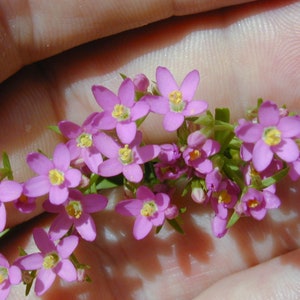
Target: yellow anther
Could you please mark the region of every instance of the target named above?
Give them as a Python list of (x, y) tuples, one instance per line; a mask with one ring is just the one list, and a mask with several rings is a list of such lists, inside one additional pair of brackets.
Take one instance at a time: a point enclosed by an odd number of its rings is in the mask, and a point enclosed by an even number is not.
[(193, 161), (201, 157), (201, 152), (198, 150), (196, 149), (192, 151), (189, 153), (190, 160)]
[(278, 129), (274, 127), (269, 127), (271, 128), (266, 128), (264, 132), (263, 139), (266, 144), (270, 146), (274, 146), (279, 144), (281, 141), (281, 133)]
[(157, 211), (157, 207), (154, 201), (152, 200), (150, 201), (148, 201), (144, 203), (143, 207), (140, 212), (141, 214), (142, 215), (147, 217), (151, 216)]
[(259, 205), (259, 201), (256, 199), (251, 199), (247, 201), (247, 204), (248, 208), (255, 208)]
[(86, 148), (87, 148), (91, 147), (93, 143), (92, 136), (91, 134), (86, 133), (82, 133), (77, 139), (77, 147)]
[(50, 269), (54, 267), (57, 263), (59, 260), (59, 256), (55, 253), (51, 253), (47, 255), (44, 258), (43, 263), (43, 267), (46, 269)]
[(70, 201), (68, 205), (65, 208), (65, 209), (69, 216), (73, 217), (74, 218), (79, 219), (82, 214), (82, 206), (80, 202), (81, 201), (77, 201), (73, 200), (75, 201)]
[(185, 102), (183, 101), (183, 97), (181, 91), (177, 90), (173, 90), (169, 95), (169, 99), (170, 107), (173, 112), (181, 112), (185, 107)]
[(124, 147), (119, 149), (119, 157), (122, 163), (124, 164), (128, 164), (132, 162), (132, 151), (127, 144)]
[(64, 181), (64, 173), (56, 169), (53, 169), (49, 171), (49, 179), (51, 184), (54, 185), (59, 185), (63, 183)]
[(121, 104), (117, 104), (114, 106), (114, 110), (112, 112), (112, 116), (116, 119), (120, 121), (127, 120), (129, 118), (130, 114), (130, 109), (127, 107)]
[(218, 196), (218, 203), (222, 203), (229, 204), (231, 201), (231, 197), (226, 190), (224, 190), (220, 192)]

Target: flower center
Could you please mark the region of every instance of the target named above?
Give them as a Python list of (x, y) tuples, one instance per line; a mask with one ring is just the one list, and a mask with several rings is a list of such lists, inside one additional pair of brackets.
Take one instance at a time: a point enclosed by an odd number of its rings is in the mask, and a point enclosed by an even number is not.
[(263, 139), (266, 144), (270, 146), (274, 146), (279, 144), (281, 141), (281, 133), (277, 128), (273, 127), (268, 127), (270, 128), (266, 128), (264, 131)]
[(185, 103), (183, 100), (182, 94), (181, 91), (177, 90), (173, 90), (169, 95), (169, 99), (170, 109), (174, 112), (181, 112), (185, 107)]
[(151, 216), (157, 211), (157, 207), (154, 201), (152, 200), (145, 202), (143, 206), (143, 207), (140, 212), (142, 216), (146, 216), (147, 217)]
[(91, 147), (93, 143), (92, 136), (91, 134), (86, 133), (82, 133), (77, 139), (77, 147), (83, 148), (87, 148)]
[(194, 150), (189, 153), (190, 161), (193, 161), (201, 157), (201, 152), (198, 150), (196, 149)]
[(46, 269), (50, 269), (54, 267), (57, 263), (59, 260), (59, 255), (58, 257), (57, 253), (51, 253), (47, 255), (44, 258), (43, 263), (43, 267)]
[(80, 202), (81, 201), (72, 200), (74, 201), (70, 201), (66, 207), (65, 208), (65, 209), (69, 216), (73, 217), (74, 218), (79, 219), (82, 214), (82, 206)]
[(218, 203), (220, 203), (229, 204), (231, 201), (231, 197), (226, 190), (223, 190), (219, 193), (218, 198)]
[(8, 272), (7, 268), (3, 267), (0, 267), (0, 284), (2, 284), (8, 277)]
[(259, 205), (259, 201), (256, 199), (251, 199), (247, 201), (247, 204), (248, 208), (255, 208)]
[(132, 151), (129, 147), (127, 143), (124, 147), (119, 149), (119, 157), (122, 163), (124, 164), (128, 164), (132, 162)]
[(119, 121), (123, 121), (128, 119), (130, 116), (130, 109), (127, 107), (121, 104), (116, 104), (112, 112), (112, 116)]
[(64, 173), (56, 169), (53, 169), (49, 171), (49, 179), (51, 184), (54, 185), (59, 185), (63, 183), (64, 181)]

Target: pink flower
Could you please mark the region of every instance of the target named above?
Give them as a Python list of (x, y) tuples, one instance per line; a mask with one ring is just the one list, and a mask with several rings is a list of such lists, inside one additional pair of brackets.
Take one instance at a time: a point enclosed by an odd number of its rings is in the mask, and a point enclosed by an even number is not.
[(116, 205), (116, 211), (121, 214), (127, 216), (132, 216), (136, 217), (133, 229), (133, 234), (135, 238), (139, 240), (144, 238), (151, 230), (153, 226), (160, 226), (164, 223), (165, 217), (165, 212), (169, 207), (170, 199), (168, 195), (164, 193), (160, 193), (154, 194), (148, 187), (144, 186), (140, 186), (137, 190), (136, 199), (132, 199), (124, 200), (120, 202)]
[(87, 118), (81, 126), (69, 121), (61, 121), (58, 125), (60, 130), (65, 137), (69, 138), (69, 140), (66, 144), (70, 152), (71, 160), (79, 159), (83, 159), (83, 160), (92, 173), (97, 173), (99, 164), (103, 161), (102, 157), (98, 150), (95, 146), (94, 140), (97, 139), (97, 134), (99, 131), (99, 122), (101, 125), (101, 114), (93, 113)]
[(236, 135), (245, 143), (244, 148), (241, 149), (241, 157), (247, 161), (252, 158), (253, 164), (255, 169), (260, 172), (267, 168), (271, 162), (275, 154), (284, 161), (289, 163), (295, 161), (299, 156), (299, 149), (294, 139), (296, 137), (300, 135), (300, 118), (296, 116), (287, 116), (281, 117), (280, 112), (276, 104), (270, 101), (262, 103), (258, 111), (258, 123), (254, 123), (242, 120), (235, 131)]
[(70, 168), (70, 153), (65, 144), (58, 144), (54, 151), (53, 160), (51, 160), (43, 154), (37, 153), (32, 153), (27, 156), (27, 162), (31, 169), (39, 175), (32, 178), (24, 183), (24, 194), (29, 197), (37, 197), (49, 193), (49, 198), (50, 202), (57, 205), (62, 203), (67, 200), (69, 193), (69, 189), (79, 185), (81, 178), (81, 173), (79, 170)]
[(135, 86), (131, 79), (127, 78), (122, 83), (118, 92), (118, 96), (108, 89), (102, 86), (93, 86), (92, 89), (94, 95), (97, 102), (104, 111), (102, 120), (101, 121), (103, 128), (108, 129), (112, 129), (116, 128), (117, 133), (123, 143), (127, 144), (131, 143), (135, 136), (137, 128), (135, 121), (147, 115), (149, 111), (149, 107), (147, 103), (143, 101), (135, 102)]
[(10, 291), (11, 285), (16, 285), (20, 283), (22, 279), (21, 271), (18, 267), (14, 265), (10, 265), (6, 258), (1, 254), (0, 255), (0, 299), (5, 300), (8, 296)]
[(129, 144), (122, 145), (118, 143), (111, 137), (104, 133), (100, 133), (97, 142), (97, 146), (100, 150), (102, 154), (108, 158), (101, 163), (98, 171), (101, 176), (108, 177), (117, 175), (123, 173), (126, 179), (132, 182), (140, 182), (143, 177), (143, 171), (140, 165), (151, 160), (159, 155), (160, 147), (156, 145), (139, 146), (142, 140), (142, 133), (138, 131), (135, 139)]
[(199, 74), (197, 70), (191, 71), (184, 79), (181, 85), (179, 86), (168, 69), (163, 67), (158, 67), (156, 71), (156, 80), (159, 92), (160, 92), (161, 96), (146, 95), (143, 99), (149, 103), (151, 110), (156, 113), (165, 115), (163, 123), (164, 127), (167, 131), (176, 131), (183, 123), (185, 117), (194, 116), (202, 113), (207, 109), (208, 105), (205, 101), (193, 100), (194, 95), (198, 86), (200, 78)]
[(92, 218), (89, 213), (93, 213), (101, 210), (105, 208), (108, 202), (107, 198), (101, 195), (97, 194), (91, 194), (83, 195), (80, 191), (76, 190), (71, 190), (69, 195), (69, 199), (61, 205), (53, 205), (48, 201), (44, 202), (44, 207), (46, 211), (54, 213), (58, 213), (58, 215), (52, 223), (49, 231), (49, 235), (52, 240), (56, 240), (60, 238), (65, 235), (73, 225), (82, 238), (88, 241), (93, 241), (96, 237), (96, 229), (95, 224)]
[(35, 292), (39, 297), (46, 292), (52, 285), (57, 275), (69, 282), (77, 280), (77, 272), (69, 257), (73, 252), (77, 246), (79, 241), (78, 237), (72, 235), (64, 238), (56, 246), (43, 229), (39, 228), (34, 228), (33, 235), (34, 239), (37, 246), (41, 252), (31, 254), (21, 257), (16, 261), (16, 265), (20, 267), (23, 270), (38, 270), (35, 285)]
[(136, 91), (143, 92), (147, 92), (147, 90), (149, 86), (149, 79), (143, 74), (137, 74), (133, 79), (134, 86)]
[(244, 214), (248, 216), (251, 216), (256, 219), (260, 220), (264, 218), (266, 214), (268, 209), (278, 208), (281, 203), (279, 198), (274, 194), (266, 190), (261, 191), (251, 188), (249, 188), (247, 192), (241, 197), (241, 203), (237, 206), (236, 211), (240, 214)]
[(21, 184), (11, 180), (2, 180), (0, 183), (0, 232), (5, 228), (6, 222), (6, 209), (4, 203), (16, 200), (20, 197), (22, 192), (22, 188)]
[(220, 150), (220, 146), (218, 142), (211, 139), (206, 139), (206, 137), (198, 131), (191, 133), (188, 137), (187, 143), (188, 143), (187, 147), (183, 153), (183, 157), (187, 165), (192, 167), (201, 174), (207, 174), (213, 170), (213, 165), (209, 157), (215, 154)]

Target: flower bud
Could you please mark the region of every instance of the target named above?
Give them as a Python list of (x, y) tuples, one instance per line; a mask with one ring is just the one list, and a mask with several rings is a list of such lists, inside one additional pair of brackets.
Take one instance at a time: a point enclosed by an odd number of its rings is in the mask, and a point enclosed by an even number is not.
[(192, 191), (191, 196), (194, 202), (199, 203), (203, 203), (206, 199), (206, 195), (203, 189), (199, 187), (196, 187), (192, 189)]

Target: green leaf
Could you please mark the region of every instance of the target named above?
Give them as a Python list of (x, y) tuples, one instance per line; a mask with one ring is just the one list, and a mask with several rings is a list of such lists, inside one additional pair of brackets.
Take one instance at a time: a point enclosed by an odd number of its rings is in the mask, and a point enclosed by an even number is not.
[(0, 238), (4, 237), (10, 230), (10, 228), (8, 228), (6, 229), (1, 232), (0, 233)]
[(6, 177), (8, 178), (6, 179), (13, 180), (13, 172), (12, 170), (10, 161), (8, 156), (6, 152), (3, 152), (2, 154), (2, 158), (3, 168), (0, 169), (1, 179), (2, 179)]
[(269, 187), (269, 186), (278, 182), (284, 178), (288, 173), (289, 172), (289, 168), (287, 167), (285, 168), (274, 174), (274, 175), (264, 179), (261, 182), (262, 186), (259, 188), (262, 189)]
[(217, 120), (227, 123), (231, 122), (230, 121), (230, 110), (227, 108), (216, 108), (215, 111), (215, 120)]
[(239, 220), (240, 216), (236, 211), (234, 211), (229, 220), (226, 227), (228, 230), (231, 227)]

